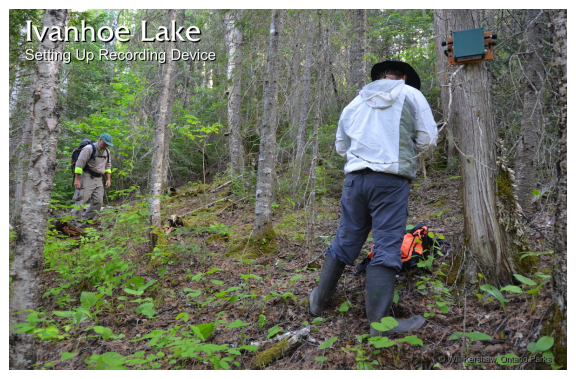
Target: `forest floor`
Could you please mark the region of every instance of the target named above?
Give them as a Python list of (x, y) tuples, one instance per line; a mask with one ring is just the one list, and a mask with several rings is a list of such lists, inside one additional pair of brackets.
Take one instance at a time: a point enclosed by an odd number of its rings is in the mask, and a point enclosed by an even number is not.
[[(148, 254), (141, 209), (134, 203), (103, 215), (95, 227), (86, 227), (83, 236), (72, 237), (57, 233), (51, 236), (46, 249), (47, 260), (42, 280), (43, 289), (42, 310), (58, 330), (39, 344), (36, 369), (80, 369), (115, 367), (173, 369), (211, 369), (222, 367), (233, 369), (353, 369), (360, 368), (391, 369), (518, 369), (551, 368), (529, 360), (528, 344), (537, 341), (542, 334), (543, 321), (550, 307), (552, 255), (545, 253), (537, 257), (538, 268), (525, 276), (544, 283), (534, 297), (520, 293), (502, 292), (506, 300), (505, 307), (493, 296), (479, 288), (483, 282), (464, 284), (459, 278), (458, 264), (461, 260), (463, 225), (458, 177), (430, 173), (426, 181), (418, 178), (411, 187), (409, 224), (425, 223), (436, 236), (442, 235), (450, 247), (442, 249), (444, 256), (434, 258), (431, 271), (419, 268), (399, 274), (396, 290), (400, 298), (392, 309), (394, 317), (426, 316), (428, 323), (423, 329), (410, 333), (422, 340), (422, 345), (396, 342), (393, 346), (377, 349), (368, 342), (369, 326), (364, 307), (365, 278), (354, 276), (355, 267), (347, 266), (327, 311), (318, 319), (308, 316), (308, 295), (316, 285), (325, 250), (338, 227), (339, 199), (339, 178), (334, 179), (335, 186), (318, 198), (316, 208), (317, 220), (313, 253), (309, 255), (305, 248), (306, 212), (295, 210), (287, 196), (274, 209), (277, 251), (251, 255), (248, 248), (231, 255), (225, 252), (250, 234), (254, 205), (231, 185), (218, 188), (221, 182), (210, 185), (190, 185), (180, 188), (162, 203), (166, 216), (177, 215), (184, 225), (166, 226), (166, 242), (155, 253)], [(533, 252), (541, 253), (552, 249), (541, 233), (551, 240), (553, 214), (542, 198), (536, 205), (528, 234)], [(508, 354), (527, 359), (519, 365), (500, 365), (493, 358)], [(298, 338), (279, 344), (279, 337), (297, 333)], [(455, 332), (476, 332), (488, 335), (470, 334), (471, 339), (458, 337)], [(357, 263), (364, 258), (371, 245), (367, 241)], [(82, 293), (103, 294), (97, 301)], [(110, 251), (91, 251), (89, 246)], [(472, 358), (461, 364), (462, 356)]]

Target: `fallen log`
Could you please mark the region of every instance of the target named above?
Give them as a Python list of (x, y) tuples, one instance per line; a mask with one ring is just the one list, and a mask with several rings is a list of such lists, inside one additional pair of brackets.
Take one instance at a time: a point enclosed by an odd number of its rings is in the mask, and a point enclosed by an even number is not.
[(301, 337), (310, 334), (310, 327), (308, 326), (295, 332), (290, 332), (280, 336), (281, 340), (266, 350), (258, 354), (249, 362), (248, 367), (250, 369), (261, 369), (271, 364), (281, 358), (291, 355), (301, 344)]

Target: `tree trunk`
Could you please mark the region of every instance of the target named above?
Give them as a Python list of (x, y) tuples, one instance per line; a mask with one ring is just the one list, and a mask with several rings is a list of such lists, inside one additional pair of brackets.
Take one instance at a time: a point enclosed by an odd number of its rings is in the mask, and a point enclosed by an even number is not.
[(351, 84), (354, 90), (353, 95), (357, 96), (366, 83), (366, 61), (364, 58), (366, 54), (366, 33), (367, 13), (365, 9), (354, 10), (355, 32), (356, 42), (352, 45), (351, 54)]
[(228, 91), (228, 122), (230, 130), (229, 144), (231, 168), (234, 175), (240, 175), (244, 167), (244, 154), (243, 141), (241, 129), (241, 54), (242, 35), (236, 24), (238, 20), (242, 18), (242, 10), (230, 10), (224, 15), (225, 41), (228, 56), (227, 77), (229, 84)]
[[(45, 236), (49, 214), (49, 207), (57, 161), (56, 162), (60, 111), (57, 104), (62, 60), (46, 61), (38, 60), (35, 66), (35, 75), (34, 90), (30, 106), (30, 116), (29, 123), (30, 136), (28, 154), (23, 165), (21, 195), (15, 216), (13, 227), (17, 235), (12, 252), (13, 260), (10, 269), (11, 282), (10, 287), (10, 325), (26, 322), (27, 313), (13, 314), (24, 309), (38, 309), (39, 305), (40, 277), (44, 259), (43, 253)], [(12, 329), (9, 340), (11, 369), (31, 369), (36, 359), (35, 336), (30, 334), (14, 334)], [(63, 32), (68, 23), (69, 10), (47, 9), (44, 16), (43, 27), (49, 28), (56, 27)], [(54, 42), (46, 39), (38, 46), (38, 52), (51, 51), (62, 53), (64, 48), (64, 42)]]
[(560, 96), (559, 101), (558, 138), (559, 137), (557, 169), (558, 181), (556, 192), (555, 235), (553, 278), (553, 286), (554, 290), (552, 296), (554, 303), (552, 310), (551, 325), (554, 335), (554, 341), (553, 351), (556, 363), (567, 369), (567, 10), (559, 10), (552, 13), (554, 64), (557, 71), (557, 78), (555, 82), (559, 84), (557, 90)]
[[(173, 47), (173, 42), (166, 42), (166, 68), (164, 74), (163, 83), (159, 99), (160, 106), (154, 129), (153, 154), (151, 165), (150, 184), (149, 207), (149, 225), (153, 228), (149, 230), (149, 251), (152, 252), (158, 241), (158, 233), (161, 233), (161, 201), (160, 197), (162, 194), (162, 170), (164, 154), (164, 134), (168, 110), (169, 92), (172, 70), (172, 59), (171, 50)], [(172, 8), (169, 12), (171, 20), (176, 18), (176, 10)]]
[(294, 193), (296, 193), (298, 189), (298, 184), (300, 180), (300, 173), (303, 162), (302, 161), (304, 154), (307, 141), (306, 128), (309, 109), (310, 93), (311, 71), (313, 57), (314, 37), (314, 24), (311, 14), (308, 18), (308, 24), (306, 36), (306, 43), (305, 62), (302, 77), (302, 84), (299, 109), (299, 115), (297, 123), (298, 127), (296, 156), (294, 161), (293, 182)]
[(516, 167), (517, 193), (518, 201), (525, 215), (528, 216), (531, 212), (532, 192), (536, 187), (535, 183), (536, 159), (538, 144), (538, 137), (541, 133), (542, 127), (542, 108), (541, 99), (542, 89), (546, 74), (544, 64), (544, 50), (542, 42), (541, 17), (544, 11), (536, 9), (527, 9), (525, 19), (526, 35), (526, 45), (524, 70), (525, 76), (523, 113), (521, 121), (520, 137)]
[[(476, 10), (435, 10), (434, 26), (435, 34), (439, 36), (436, 45), (437, 60), (439, 67), (439, 81), (442, 86), (442, 96), (443, 110), (445, 117), (450, 114), (448, 133), (454, 131), (460, 152), (460, 168), (462, 180), (462, 189), (465, 241), (465, 250), (472, 254), (461, 261), (466, 262), (464, 279), (470, 281), (477, 279), (477, 273), (481, 272), (492, 284), (503, 284), (511, 282), (513, 253), (503, 226), (499, 223), (498, 194), (513, 197), (512, 183), (508, 175), (498, 170), (496, 159), (497, 127), (492, 109), (492, 102), (490, 76), (486, 68), (486, 62), (470, 63), (463, 66), (452, 66), (448, 68), (447, 59), (440, 43), (450, 36), (450, 32), (470, 29), (480, 27)], [(452, 94), (449, 93), (446, 77), (452, 80)], [(497, 184), (497, 177), (507, 189), (506, 194)]]
[[(316, 175), (316, 170), (318, 159), (318, 131), (320, 123), (326, 74), (325, 76), (325, 46), (320, 43), (320, 51), (317, 65), (318, 73), (317, 84), (316, 104), (313, 131), (313, 139), (312, 156), (310, 168), (310, 186), (309, 203), (308, 207), (309, 211), (309, 218), (307, 228), (307, 246), (308, 260), (311, 260), (314, 248), (314, 226), (316, 219), (315, 215)], [(322, 11), (318, 9), (318, 40), (322, 42)]]
[(284, 14), (285, 10), (272, 10), (272, 18), (270, 34), (268, 60), (266, 77), (267, 81), (264, 94), (263, 103), (264, 103), (260, 137), (260, 149), (259, 153), (255, 209), (254, 232), (256, 238), (262, 238), (272, 229), (271, 216), (271, 205), (275, 196), (276, 178), (275, 155), (277, 114), (279, 63), (278, 53), (281, 43)]
[[(170, 167), (169, 147), (173, 132), (171, 128), (165, 127), (164, 134), (164, 151), (162, 167), (162, 177), (161, 181), (163, 189), (167, 186), (168, 178), (168, 174)], [(173, 105), (175, 97), (175, 85), (178, 74), (177, 67), (177, 61), (171, 61), (172, 69), (172, 74), (170, 80), (169, 90), (168, 91), (169, 95), (166, 119), (165, 123), (167, 125), (171, 124), (173, 113)], [(178, 20), (178, 25), (184, 25), (185, 10), (183, 8), (180, 12)], [(176, 41), (176, 48), (181, 47), (183, 41)], [(167, 25), (171, 25), (171, 19), (169, 16)]]

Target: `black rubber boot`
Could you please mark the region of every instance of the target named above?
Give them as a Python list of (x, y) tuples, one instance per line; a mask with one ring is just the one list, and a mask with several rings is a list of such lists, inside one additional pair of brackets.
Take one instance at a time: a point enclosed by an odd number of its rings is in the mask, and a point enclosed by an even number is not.
[(318, 286), (314, 288), (309, 297), (309, 315), (315, 317), (319, 317), (322, 312), (326, 309), (336, 289), (337, 283), (345, 267), (345, 264), (326, 255), (321, 273)]
[[(396, 278), (396, 270), (382, 266), (372, 266), (367, 268), (366, 273), (366, 282), (365, 303), (367, 316), (370, 324), (374, 322), (380, 322), (382, 318), (388, 316), (394, 293), (394, 289)], [(399, 333), (405, 333), (411, 330), (417, 330), (426, 325), (427, 321), (421, 316), (415, 316), (408, 319), (396, 319), (399, 325), (389, 331), (383, 332), (378, 331), (370, 325), (370, 331), (371, 336), (387, 336)]]

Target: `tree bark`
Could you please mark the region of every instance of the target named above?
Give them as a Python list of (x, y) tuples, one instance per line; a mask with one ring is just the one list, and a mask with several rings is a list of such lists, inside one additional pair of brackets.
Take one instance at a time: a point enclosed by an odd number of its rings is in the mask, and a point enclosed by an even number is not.
[[(462, 180), (462, 190), (465, 240), (466, 250), (472, 254), (465, 259), (464, 279), (471, 281), (476, 279), (479, 271), (493, 284), (505, 284), (511, 282), (512, 270), (512, 250), (509, 245), (509, 240), (504, 228), (499, 221), (498, 194), (502, 189), (497, 186), (498, 169), (496, 159), (497, 126), (493, 115), (490, 76), (486, 68), (486, 62), (481, 62), (449, 67), (440, 42), (445, 41), (451, 31), (458, 31), (480, 27), (476, 10), (435, 10), (434, 19), (435, 34), (439, 36), (436, 45), (437, 60), (439, 67), (439, 81), (442, 86), (442, 95), (443, 111), (445, 115), (450, 114), (448, 133), (454, 132), (460, 153), (460, 168)], [(508, 196), (513, 185), (504, 174), (500, 179), (508, 185)], [(446, 78), (452, 78), (452, 93), (449, 92)]]
[(294, 193), (296, 193), (298, 188), (298, 184), (300, 180), (300, 173), (303, 163), (303, 158), (307, 141), (306, 128), (308, 117), (310, 96), (311, 78), (311, 71), (313, 57), (314, 37), (314, 25), (312, 16), (310, 14), (307, 21), (308, 25), (306, 39), (305, 62), (302, 77), (302, 85), (300, 98), (299, 113), (297, 124), (298, 125), (297, 146), (296, 156), (294, 161), (293, 182)]
[[(151, 253), (157, 244), (159, 229), (161, 226), (161, 201), (160, 197), (162, 194), (162, 170), (164, 154), (164, 136), (166, 121), (166, 117), (168, 112), (169, 92), (172, 70), (172, 59), (171, 50), (174, 43), (170, 41), (166, 43), (166, 69), (164, 73), (163, 83), (159, 99), (160, 104), (158, 117), (157, 117), (154, 129), (153, 154), (151, 165), (149, 202), (149, 224), (152, 228), (149, 231), (149, 249)], [(170, 20), (175, 19), (176, 15), (176, 9), (169, 10)]]
[(556, 192), (555, 235), (553, 278), (553, 292), (552, 297), (554, 304), (551, 321), (551, 325), (554, 330), (555, 337), (553, 349), (556, 363), (567, 369), (567, 10), (553, 11), (552, 17), (554, 64), (556, 68), (559, 98), (558, 136), (559, 137), (557, 169), (558, 181)]
[[(49, 207), (57, 161), (56, 162), (60, 110), (57, 103), (62, 60), (49, 61), (39, 60), (35, 66), (34, 90), (30, 106), (30, 119), (28, 120), (29, 140), (28, 154), (23, 165), (21, 193), (13, 226), (17, 235), (12, 252), (13, 260), (10, 269), (10, 276), (12, 280), (10, 287), (10, 325), (26, 322), (27, 313), (13, 314), (24, 309), (38, 309), (39, 303), (40, 277), (44, 259), (43, 253), (45, 236), (49, 214)], [(15, 334), (11, 331), (9, 343), (10, 351), (10, 369), (31, 369), (36, 359), (35, 335), (27, 334)], [(50, 28), (55, 27), (60, 28), (63, 34), (69, 18), (69, 10), (55, 9), (47, 9), (43, 19), (43, 27)], [(51, 51), (62, 53), (64, 48), (64, 42), (55, 42), (45, 39), (38, 47), (38, 52)]]
[(531, 214), (532, 192), (536, 187), (535, 183), (536, 159), (538, 144), (538, 137), (542, 128), (542, 89), (546, 74), (544, 64), (544, 50), (542, 42), (541, 17), (544, 11), (536, 9), (527, 9), (525, 19), (526, 34), (525, 32), (526, 44), (524, 71), (525, 75), (523, 112), (522, 116), (516, 168), (517, 187), (516, 191), (519, 203), (525, 215)]
[(356, 42), (352, 45), (351, 54), (351, 84), (354, 90), (353, 97), (357, 96), (366, 83), (366, 62), (364, 58), (366, 54), (366, 33), (367, 13), (365, 9), (354, 10), (355, 32)]
[(228, 122), (230, 130), (229, 144), (230, 156), (230, 161), (233, 174), (238, 175), (242, 173), (244, 166), (245, 156), (241, 126), (241, 58), (242, 34), (235, 23), (242, 17), (242, 10), (230, 10), (224, 15), (225, 43), (228, 55), (227, 76), (229, 86), (227, 91), (228, 95)]
[(267, 80), (263, 100), (264, 106), (261, 126), (256, 195), (254, 227), (254, 235), (258, 238), (262, 238), (272, 229), (271, 216), (271, 205), (275, 196), (276, 178), (276, 161), (275, 157), (276, 139), (277, 114), (279, 63), (278, 53), (281, 43), (284, 14), (285, 10), (273, 10), (271, 24), (267, 70), (266, 76)]
[[(173, 132), (171, 128), (165, 127), (164, 134), (164, 151), (162, 169), (162, 181), (163, 190), (167, 186), (168, 178), (168, 174), (170, 167), (169, 147)], [(171, 124), (173, 113), (173, 105), (175, 97), (175, 85), (178, 74), (177, 67), (177, 61), (171, 61), (172, 69), (172, 74), (170, 80), (169, 90), (168, 91), (169, 95), (166, 119), (165, 123), (167, 125)], [(185, 10), (181, 9), (179, 14), (178, 25), (184, 25)], [(175, 42), (177, 49), (182, 43), (182, 41)], [(171, 20), (169, 16), (167, 25), (171, 24)]]
[[(318, 73), (317, 84), (316, 104), (313, 131), (313, 138), (312, 157), (310, 167), (310, 186), (309, 203), (308, 207), (309, 211), (309, 218), (307, 226), (307, 246), (308, 260), (312, 259), (312, 255), (314, 250), (314, 226), (316, 219), (315, 215), (316, 175), (316, 170), (319, 152), (318, 141), (318, 132), (321, 116), (324, 90), (325, 86), (325, 64), (326, 60), (325, 53), (325, 46), (320, 43), (320, 51), (317, 65)], [(322, 10), (318, 10), (318, 40), (322, 42)]]

